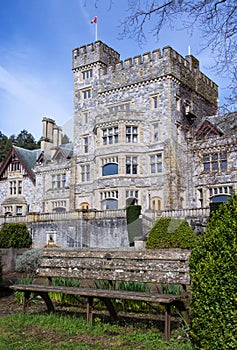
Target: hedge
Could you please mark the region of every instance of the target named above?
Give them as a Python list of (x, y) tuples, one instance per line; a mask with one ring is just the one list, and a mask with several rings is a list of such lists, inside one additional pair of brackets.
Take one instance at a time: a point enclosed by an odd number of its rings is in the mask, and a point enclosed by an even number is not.
[(191, 228), (187, 221), (182, 219), (164, 218), (159, 218), (154, 224), (148, 236), (146, 244), (146, 249), (169, 248), (185, 248), (189, 249), (195, 246), (196, 242), (196, 237), (194, 232)]
[(237, 339), (236, 331), (237, 327), (237, 257), (237, 196), (233, 195), (228, 202), (220, 206), (218, 210), (212, 213), (211, 217), (208, 223), (206, 232), (199, 239), (196, 246), (193, 250), (190, 258), (191, 292), (192, 300), (191, 305), (192, 313), (191, 334), (195, 349), (202, 350), (236, 349)]
[(27, 248), (31, 247), (32, 243), (32, 239), (30, 234), (25, 223), (13, 223), (11, 224), (5, 224), (2, 228), (0, 232), (0, 248)]

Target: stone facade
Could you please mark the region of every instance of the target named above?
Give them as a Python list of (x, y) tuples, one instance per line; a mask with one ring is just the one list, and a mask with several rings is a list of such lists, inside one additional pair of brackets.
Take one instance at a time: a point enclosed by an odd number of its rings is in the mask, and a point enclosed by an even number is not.
[[(218, 93), (216, 85), (199, 71), (199, 62), (192, 55), (184, 58), (169, 47), (139, 56), (122, 61), (117, 53), (101, 42), (96, 43), (73, 50), (74, 94), (74, 160), (77, 171), (75, 197), (76, 208), (80, 208), (85, 203), (90, 208), (103, 209), (124, 208), (130, 203), (140, 203), (144, 210), (151, 208), (156, 209), (177, 209), (196, 205), (190, 199), (187, 187), (188, 175), (187, 147), (186, 138), (191, 129), (195, 127), (204, 115), (216, 114)], [(85, 179), (84, 168), (90, 174)]]
[[(61, 246), (92, 246), (108, 244), (111, 246), (126, 245), (126, 222), (114, 224), (114, 217), (98, 219), (90, 216), (78, 219), (83, 212), (96, 213), (123, 210), (130, 204), (138, 204), (142, 206), (143, 221), (162, 215), (181, 216), (193, 220), (197, 219), (201, 226), (203, 214), (212, 202), (225, 201), (233, 190), (237, 191), (237, 141), (236, 137), (237, 125), (237, 113), (217, 115), (218, 86), (200, 71), (198, 60), (191, 55), (183, 57), (170, 47), (165, 48), (121, 61), (119, 53), (100, 41), (72, 50), (72, 68), (74, 76), (74, 138), (71, 144), (61, 145), (61, 129), (52, 118), (44, 117), (41, 149), (31, 166), (31, 173), (27, 167), (27, 158), (24, 151), (18, 152), (23, 172), (20, 176), (24, 179), (24, 214), (28, 211), (31, 216), (30, 227), (36, 247), (48, 243), (47, 232), (56, 232), (57, 242)], [(16, 195), (9, 192), (11, 177), (20, 175), (11, 171), (11, 164), (14, 159), (9, 156), (0, 169), (0, 188), (1, 214), (6, 214), (6, 203), (16, 200)], [(59, 224), (43, 216), (50, 213), (77, 216), (73, 223), (68, 219), (61, 219)], [(33, 213), (41, 214), (40, 224), (37, 219), (32, 221)], [(118, 236), (119, 229), (122, 236)]]

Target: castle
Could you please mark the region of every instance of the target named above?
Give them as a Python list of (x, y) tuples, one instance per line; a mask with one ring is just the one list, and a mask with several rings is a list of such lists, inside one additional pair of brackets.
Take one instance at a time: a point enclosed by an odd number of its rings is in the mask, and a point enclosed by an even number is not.
[(233, 190), (237, 190), (237, 113), (218, 115), (218, 86), (199, 70), (199, 61), (191, 54), (184, 58), (170, 47), (165, 48), (121, 61), (120, 54), (99, 40), (94, 43), (72, 50), (72, 68), (74, 76), (74, 100), (73, 143), (61, 145), (61, 130), (51, 118), (43, 117), (43, 134), (41, 140), (41, 149), (36, 151), (28, 151), (14, 147), (0, 167), (0, 193), (1, 214), (19, 218), (34, 213), (46, 214), (54, 213), (105, 212), (117, 212), (132, 204), (141, 204), (143, 216), (153, 213), (161, 214), (167, 212), (193, 210), (209, 208), (210, 203), (225, 201)]

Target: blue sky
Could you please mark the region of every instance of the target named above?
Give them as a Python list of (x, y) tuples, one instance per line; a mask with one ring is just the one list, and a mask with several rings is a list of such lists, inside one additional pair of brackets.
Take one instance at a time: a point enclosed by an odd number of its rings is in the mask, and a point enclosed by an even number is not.
[(219, 95), (220, 103), (224, 102), (224, 97), (228, 96), (227, 81), (217, 76), (208, 68), (214, 63), (207, 51), (199, 53), (200, 45), (200, 39), (198, 33), (192, 36), (186, 31), (174, 31), (166, 29), (161, 33), (159, 43), (148, 33), (147, 42), (141, 49), (135, 41), (129, 39), (119, 40), (119, 21), (124, 18), (127, 13), (127, 0), (113, 0), (112, 8), (110, 8), (110, 0), (100, 0), (95, 8), (95, 0), (2, 0), (0, 12), (0, 131), (7, 136), (20, 133), (24, 128), (38, 140), (42, 134), (42, 127), (41, 123), (43, 116), (51, 117), (68, 133), (72, 125), (73, 109), (73, 74), (71, 70), (71, 57), (73, 49), (95, 41), (95, 25), (89, 23), (94, 16), (98, 16), (98, 38), (120, 53), (122, 59), (135, 56), (139, 54), (169, 45), (184, 56), (188, 54), (188, 46), (190, 45), (192, 54), (200, 60), (200, 69), (220, 86)]

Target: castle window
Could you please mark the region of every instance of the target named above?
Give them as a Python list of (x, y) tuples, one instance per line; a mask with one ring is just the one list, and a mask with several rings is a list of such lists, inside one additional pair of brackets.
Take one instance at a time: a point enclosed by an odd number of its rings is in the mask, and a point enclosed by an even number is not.
[(161, 173), (163, 169), (162, 168), (162, 154), (160, 153), (155, 155), (150, 156), (150, 163), (151, 169), (151, 173)]
[(161, 198), (157, 197), (153, 197), (155, 198), (152, 198), (151, 205), (151, 209), (155, 210), (156, 211), (160, 211), (162, 207), (162, 203)]
[(4, 211), (5, 211), (4, 215), (7, 216), (12, 216), (13, 211), (13, 207), (11, 206), (6, 206), (5, 208), (4, 206)]
[(118, 191), (116, 190), (112, 190), (108, 191), (105, 191), (100, 193), (101, 201), (103, 210), (108, 209), (113, 210), (118, 209)]
[(106, 176), (119, 174), (118, 173), (118, 164), (114, 163), (109, 163), (105, 165), (104, 165), (102, 169), (102, 176)]
[(87, 136), (83, 138), (83, 149), (84, 153), (88, 153), (89, 151), (89, 136), (88, 138)]
[(126, 126), (126, 142), (129, 143), (137, 143), (138, 139), (138, 128), (135, 126)]
[(83, 125), (88, 124), (89, 118), (89, 112), (83, 112), (82, 119), (82, 123)]
[(18, 181), (18, 194), (22, 194), (22, 181)]
[(209, 196), (212, 197), (217, 196), (215, 195), (220, 195), (224, 194), (231, 195), (233, 188), (232, 186), (217, 186), (219, 187), (215, 187), (209, 188)]
[(9, 183), (10, 195), (18, 195), (22, 194), (22, 182), (20, 179), (19, 181), (13, 180), (15, 181), (10, 181)]
[(22, 215), (22, 206), (16, 206), (16, 215)]
[(92, 89), (85, 89), (87, 90), (83, 90), (82, 93), (83, 99), (90, 99), (92, 95)]
[(131, 156), (127, 156), (126, 159), (126, 174), (137, 174), (138, 167), (137, 158), (138, 157)]
[(52, 211), (55, 212), (65, 212), (66, 210), (66, 201), (64, 200), (60, 200), (62, 201), (53, 201), (51, 202), (52, 206)]
[(153, 140), (154, 142), (158, 141), (158, 124), (156, 123), (157, 124), (153, 124)]
[(21, 166), (19, 161), (14, 161), (16, 162), (12, 162), (10, 165), (10, 171), (12, 171), (12, 172), (21, 170)]
[(126, 190), (126, 206), (131, 205), (137, 205), (138, 203), (138, 190)]
[(129, 112), (130, 110), (130, 103), (128, 102), (124, 103), (123, 103), (115, 105), (108, 107), (109, 113), (114, 113), (120, 111), (124, 111)]
[(118, 143), (118, 126), (114, 127), (103, 129), (103, 145), (113, 144), (114, 143)]
[(83, 182), (90, 181), (90, 165), (88, 164), (86, 165), (82, 165), (81, 168), (81, 181)]
[(203, 155), (203, 168), (205, 172), (213, 172), (217, 171), (226, 170), (227, 168), (227, 154), (225, 153), (221, 153), (217, 152), (217, 153)]
[(83, 80), (87, 79), (92, 77), (92, 69), (88, 70), (82, 72), (82, 76)]
[(61, 189), (66, 187), (66, 173), (61, 173), (63, 174), (52, 175), (52, 189)]
[(159, 106), (159, 95), (155, 95), (151, 97), (151, 109), (157, 109)]

